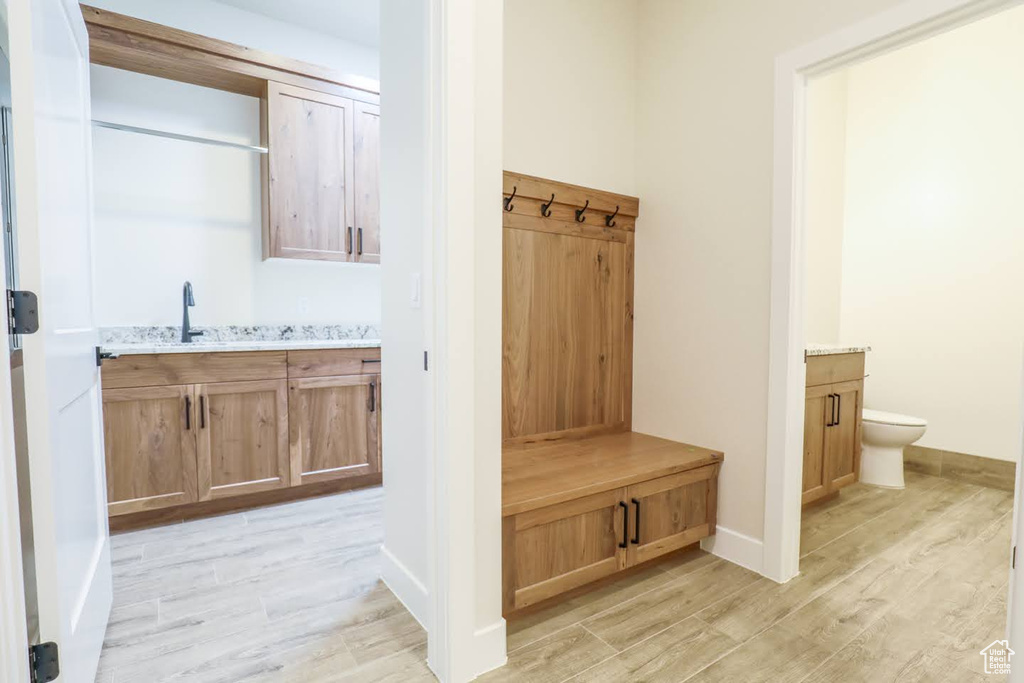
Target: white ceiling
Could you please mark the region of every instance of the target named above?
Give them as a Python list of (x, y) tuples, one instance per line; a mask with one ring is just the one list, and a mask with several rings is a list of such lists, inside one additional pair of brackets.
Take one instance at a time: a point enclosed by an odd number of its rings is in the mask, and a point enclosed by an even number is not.
[(379, 47), (379, 0), (216, 0), (231, 6), (350, 41), (375, 48)]

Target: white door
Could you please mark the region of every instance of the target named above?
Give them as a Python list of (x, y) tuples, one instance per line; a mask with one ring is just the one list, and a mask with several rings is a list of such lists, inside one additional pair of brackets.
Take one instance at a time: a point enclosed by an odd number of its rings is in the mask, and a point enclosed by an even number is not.
[(20, 288), (39, 295), (40, 331), (23, 337), (29, 466), (40, 640), (56, 642), (60, 648), (61, 682), (93, 683), (112, 600), (110, 552), (107, 518), (99, 375), (94, 352), (99, 339), (94, 322), (92, 262), (91, 135), (89, 95), (88, 36), (76, 0), (8, 0), (14, 146), (13, 150)]

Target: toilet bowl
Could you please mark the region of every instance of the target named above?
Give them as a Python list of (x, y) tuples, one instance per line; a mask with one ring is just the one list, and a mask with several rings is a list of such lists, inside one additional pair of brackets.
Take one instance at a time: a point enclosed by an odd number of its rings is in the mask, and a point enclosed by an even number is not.
[(862, 446), (860, 476), (860, 481), (866, 484), (889, 488), (900, 489), (904, 488), (904, 468), (903, 453), (905, 446), (912, 444), (923, 436), (927, 428), (927, 421), (920, 418), (882, 411), (863, 409)]

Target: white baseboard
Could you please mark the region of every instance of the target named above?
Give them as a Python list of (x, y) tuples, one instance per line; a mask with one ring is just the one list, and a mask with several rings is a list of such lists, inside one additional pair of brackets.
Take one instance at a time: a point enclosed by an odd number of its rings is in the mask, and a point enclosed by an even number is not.
[(478, 630), (474, 633), (475, 649), (477, 660), (475, 668), (478, 676), (505, 665), (507, 661), (506, 650), (506, 623), (504, 617), (488, 626)]
[(753, 538), (724, 527), (718, 526), (715, 535), (701, 540), (701, 546), (705, 551), (760, 574), (763, 574), (763, 540)]
[(429, 593), (425, 585), (410, 572), (407, 567), (391, 554), (387, 548), (381, 546), (381, 577), (383, 581), (391, 591), (426, 631), (430, 622), (428, 617), (430, 604)]

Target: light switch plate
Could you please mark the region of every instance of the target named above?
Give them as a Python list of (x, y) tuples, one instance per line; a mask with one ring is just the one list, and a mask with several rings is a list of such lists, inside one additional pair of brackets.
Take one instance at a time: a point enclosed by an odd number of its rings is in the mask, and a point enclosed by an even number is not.
[(410, 306), (414, 309), (419, 309), (421, 306), (421, 275), (419, 272), (411, 273), (410, 280)]

